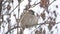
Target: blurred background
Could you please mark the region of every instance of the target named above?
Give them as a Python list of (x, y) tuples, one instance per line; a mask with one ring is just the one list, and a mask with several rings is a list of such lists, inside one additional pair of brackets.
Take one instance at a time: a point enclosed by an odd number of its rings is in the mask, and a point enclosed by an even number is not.
[[(60, 34), (60, 12), (59, 11), (60, 11), (60, 6), (59, 5), (60, 5), (60, 0), (0, 0), (0, 34)], [(32, 10), (34, 12), (34, 17), (37, 17), (38, 20), (37, 24), (34, 24), (35, 21), (33, 21), (33, 23), (31, 23), (31, 24), (27, 21), (27, 23), (24, 24), (27, 24), (28, 23), (28, 24), (30, 24), (30, 25), (28, 25), (27, 29), (25, 26), (23, 26), (23, 29), (21, 25), (22, 25), (20, 21), (21, 21), (21, 19), (22, 19), (26, 17), (23, 17), (25, 13), (25, 12), (29, 12), (29, 10)], [(26, 16), (28, 18), (28, 16)], [(27, 20), (26, 18), (25, 20)], [(31, 26), (30, 28), (29, 26)], [(36, 18), (35, 19), (36, 20)], [(30, 18), (30, 17), (29, 18)], [(32, 24), (32, 25), (31, 24)], [(33, 26), (34, 25), (34, 26)]]

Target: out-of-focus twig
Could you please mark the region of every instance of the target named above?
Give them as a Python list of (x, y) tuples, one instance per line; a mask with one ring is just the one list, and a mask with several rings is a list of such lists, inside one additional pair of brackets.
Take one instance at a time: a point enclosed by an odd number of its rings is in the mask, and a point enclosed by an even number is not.
[[(32, 32), (36, 30), (37, 28), (41, 27), (41, 25), (46, 24), (50, 24), (48, 23), (41, 23), (39, 24), (29, 25), (32, 26), (36, 25), (34, 26), (39, 25), (40, 25), (40, 26), (33, 30)], [(8, 32), (9, 32), (14, 29), (18, 28), (22, 28), (20, 26), (16, 26), (12, 28), (5, 33), (8, 34)], [(59, 24), (60, 22), (58, 22), (54, 24)]]
[(19, 4), (9, 13), (11, 14), (20, 4)]
[(1, 5), (3, 6), (6, 2), (7, 4), (7, 1), (3, 1), (5, 2)]
[(55, 0), (51, 2), (48, 6), (49, 6), (57, 0)]
[[(32, 8), (41, 3), (40, 1), (39, 3), (35, 4), (35, 2), (32, 6)], [(52, 3), (56, 1), (56, 0), (52, 1), (48, 6), (49, 7)]]
[[(39, 23), (41, 24), (36, 24), (34, 25), (39, 25), (39, 27), (38, 27), (31, 32), (31, 33), (37, 29), (41, 27), (41, 25), (46, 24), (50, 24), (48, 23)], [(59, 24), (60, 22), (58, 22), (54, 24)]]
[(9, 34), (7, 33), (14, 29), (18, 28), (22, 28), (20, 26), (16, 26), (12, 28), (5, 33), (5, 34)]

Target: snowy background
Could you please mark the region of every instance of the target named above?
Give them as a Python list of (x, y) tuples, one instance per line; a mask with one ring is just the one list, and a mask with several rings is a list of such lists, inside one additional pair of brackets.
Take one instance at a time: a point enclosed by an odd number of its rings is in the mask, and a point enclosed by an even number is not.
[[(60, 0), (57, 0), (49, 6), (49, 9), (48, 10), (50, 10), (50, 12), (53, 12), (55, 10), (57, 14), (57, 17), (56, 17), (56, 22), (60, 22)], [(6, 24), (7, 23), (7, 19), (9, 16), (8, 15), (4, 15), (4, 20), (6, 23), (3, 22), (3, 24), (1, 24), (0, 34), (5, 34), (8, 31), (8, 28), (7, 28), (8, 24)], [(15, 17), (13, 15), (16, 14), (16, 18), (18, 18), (18, 7), (11, 13), (11, 18), (10, 19), (11, 19), (11, 27), (14, 27), (15, 24), (17, 23)], [(43, 8), (39, 6), (39, 4), (32, 8), (29, 8), (35, 12), (35, 15), (36, 15), (36, 13), (40, 15), (40, 13), (42, 13), (44, 9)], [(60, 34), (60, 23), (59, 24), (57, 24), (54, 26), (53, 27), (51, 31), (53, 31), (53, 34)], [(21, 15), (23, 13), (23, 11), (26, 5), (28, 4), (28, 0), (25, 0), (24, 1), (20, 3), (20, 14), (19, 15)], [(23, 34), (35, 34), (35, 32), (32, 30), (37, 29), (35, 27), (32, 27), (32, 28), (27, 28), (24, 30)], [(13, 0), (14, 1), (13, 4), (12, 3), (9, 4), (11, 5), (10, 13), (18, 5), (18, 1), (17, 0)], [(46, 34), (50, 34), (50, 32), (49, 32), (48, 27), (47, 27), (48, 25), (43, 25), (41, 27), (46, 30)], [(40, 2), (40, 0), (32, 0), (31, 5), (33, 5), (36, 2), (37, 3)], [(50, 16), (54, 17), (54, 15), (53, 14), (50, 14), (49, 15), (46, 13), (46, 18)], [(14, 32), (11, 33), (11, 34), (17, 34), (17, 29), (15, 29), (13, 30)], [(42, 23), (43, 21), (42, 18), (39, 18), (38, 23)], [(4, 10), (2, 10), (3, 12), (2, 14), (4, 14), (7, 11), (7, 9)], [(8, 2), (4, 4), (6, 6), (3, 6), (3, 8), (6, 7), (8, 5)], [(50, 3), (55, 0), (50, 0)], [(56, 5), (58, 5), (58, 8), (56, 8)], [(4, 24), (5, 28), (2, 27)], [(6, 0), (4, 0), (3, 4)], [(57, 26), (57, 29), (55, 28)], [(33, 31), (33, 32), (32, 31)], [(32, 33), (31, 32), (32, 32)]]

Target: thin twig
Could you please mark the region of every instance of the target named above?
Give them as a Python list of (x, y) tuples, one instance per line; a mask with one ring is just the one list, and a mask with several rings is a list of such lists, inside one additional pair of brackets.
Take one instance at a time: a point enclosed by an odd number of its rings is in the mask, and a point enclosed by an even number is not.
[(9, 13), (11, 14), (20, 4), (19, 4)]
[(5, 33), (8, 34), (8, 32), (9, 32), (14, 29), (18, 28), (22, 28), (20, 26), (16, 26), (12, 28)]
[[(46, 24), (50, 24), (48, 23), (41, 23), (39, 24), (29, 25), (32, 26), (36, 25), (34, 26), (39, 25), (40, 25), (40, 26), (33, 30), (32, 32), (36, 30), (37, 28), (41, 27), (41, 25)], [(16, 26), (12, 28), (5, 33), (8, 34), (8, 32), (9, 32), (14, 29), (18, 28), (22, 28), (20, 26)], [(59, 24), (60, 22), (58, 22), (54, 24)]]
[[(42, 26), (40, 25), (46, 24), (50, 24), (48, 23), (42, 23), (38, 24), (40, 26), (38, 27), (31, 32), (31, 34), (32, 34), (32, 32), (36, 30), (38, 28)], [(59, 24), (60, 22), (58, 22), (54, 24)], [(36, 23), (36, 25), (37, 25), (37, 24)]]
[[(40, 2), (36, 4), (34, 3), (31, 8), (32, 8), (41, 3), (42, 2)], [(55, 0), (51, 2), (48, 6), (50, 6)]]

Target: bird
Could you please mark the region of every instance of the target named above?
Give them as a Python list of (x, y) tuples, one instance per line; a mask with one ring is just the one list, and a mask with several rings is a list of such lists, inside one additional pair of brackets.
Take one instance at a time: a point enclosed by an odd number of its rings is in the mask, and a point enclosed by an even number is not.
[(25, 27), (28, 28), (33, 26), (37, 24), (38, 24), (38, 18), (34, 15), (34, 11), (33, 10), (29, 10), (27, 11), (22, 15), (20, 19), (21, 25), (24, 29)]

